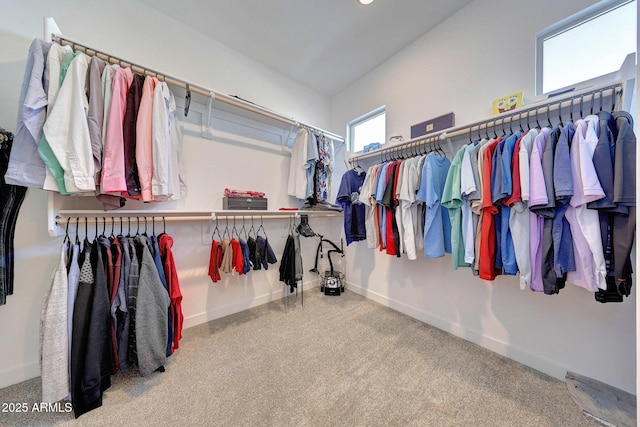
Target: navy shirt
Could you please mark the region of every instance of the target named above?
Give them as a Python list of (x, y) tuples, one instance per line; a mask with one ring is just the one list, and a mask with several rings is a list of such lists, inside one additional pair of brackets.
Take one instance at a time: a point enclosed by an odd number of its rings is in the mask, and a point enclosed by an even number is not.
[(365, 205), (357, 201), (366, 175), (365, 170), (359, 171), (355, 169), (351, 169), (342, 176), (341, 183), (338, 192), (336, 202), (342, 206), (344, 215), (344, 227), (347, 246), (352, 242), (366, 239), (365, 222)]

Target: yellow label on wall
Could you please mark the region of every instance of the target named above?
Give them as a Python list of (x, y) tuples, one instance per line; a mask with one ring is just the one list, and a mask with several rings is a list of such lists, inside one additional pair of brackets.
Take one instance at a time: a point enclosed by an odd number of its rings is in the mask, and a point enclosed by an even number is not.
[(519, 92), (494, 100), (493, 103), (493, 114), (499, 114), (511, 110), (518, 108), (524, 105), (523, 100), (523, 92)]

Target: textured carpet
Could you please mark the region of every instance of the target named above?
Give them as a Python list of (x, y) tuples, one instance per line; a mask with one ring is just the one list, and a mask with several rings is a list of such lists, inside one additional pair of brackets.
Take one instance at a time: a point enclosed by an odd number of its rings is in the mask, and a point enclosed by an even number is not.
[(104, 397), (103, 406), (75, 420), (70, 413), (31, 413), (31, 406), (40, 399), (39, 378), (0, 390), (0, 404), (25, 401), (30, 409), (27, 413), (0, 413), (0, 425), (76, 425), (99, 426), (130, 425), (277, 426), (592, 426), (569, 396), (564, 383), (408, 317), (348, 291), (340, 297), (322, 296), (317, 288), (306, 291), (304, 305), (294, 296), (185, 330), (180, 349), (170, 358), (166, 371), (143, 378), (132, 372), (117, 375)]

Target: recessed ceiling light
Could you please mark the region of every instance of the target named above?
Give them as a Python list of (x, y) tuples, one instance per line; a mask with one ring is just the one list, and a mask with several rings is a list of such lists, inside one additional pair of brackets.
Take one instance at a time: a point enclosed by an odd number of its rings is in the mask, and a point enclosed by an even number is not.
[(370, 4), (375, 0), (359, 0), (360, 3), (364, 5), (366, 5)]

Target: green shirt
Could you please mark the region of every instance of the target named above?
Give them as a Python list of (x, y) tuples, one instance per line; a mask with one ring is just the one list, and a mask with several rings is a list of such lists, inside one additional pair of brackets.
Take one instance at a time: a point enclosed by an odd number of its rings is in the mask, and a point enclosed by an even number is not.
[(467, 267), (470, 265), (464, 262), (464, 243), (462, 237), (462, 214), (461, 210), (463, 202), (461, 192), (461, 169), (462, 161), (466, 147), (462, 147), (456, 154), (448, 171), (442, 196), (442, 206), (448, 208), (452, 230), (451, 232), (452, 263), (454, 270), (461, 266)]

